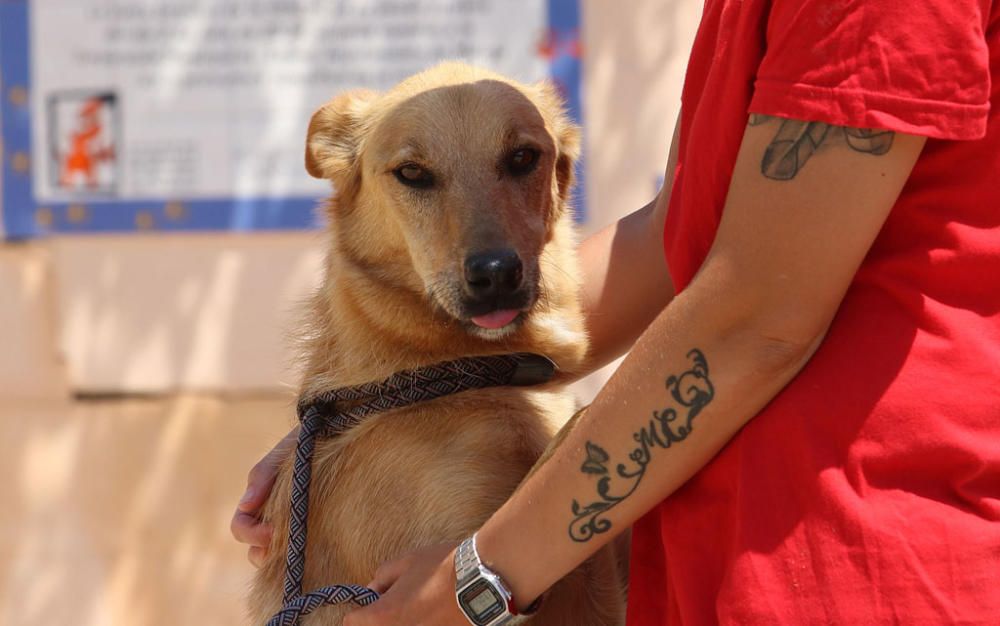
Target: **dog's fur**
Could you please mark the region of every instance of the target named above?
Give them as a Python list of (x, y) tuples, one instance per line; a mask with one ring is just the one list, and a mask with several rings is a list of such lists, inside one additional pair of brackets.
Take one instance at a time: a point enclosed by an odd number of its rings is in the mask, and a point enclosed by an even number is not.
[[(382, 379), (396, 371), (465, 356), (524, 351), (546, 355), (568, 374), (580, 368), (587, 348), (579, 299), (574, 233), (567, 202), (579, 146), (579, 130), (569, 121), (554, 90), (546, 84), (525, 86), (482, 70), (450, 62), (412, 77), (383, 95), (358, 90), (337, 97), (313, 115), (308, 134), (305, 164), (312, 175), (332, 180), (336, 194), (329, 202), (330, 246), (325, 279), (312, 304), (303, 393), (307, 396), (333, 388)], [(417, 547), (469, 536), (508, 498), (573, 411), (573, 398), (558, 383), (532, 388), (500, 388), (472, 391), (377, 415), (338, 438), (318, 440), (313, 463), (305, 590), (336, 583), (366, 583), (380, 563)], [(549, 626), (609, 626), (623, 621), (623, 595), (612, 552), (604, 549), (553, 588), (533, 624)], [(500, 247), (514, 248), (524, 263), (525, 310), (515, 322), (497, 331), (477, 327), (462, 300), (463, 261), (470, 252)], [(287, 534), (291, 460), (282, 468), (263, 516), (276, 528), (267, 561), (258, 573), (251, 598), (251, 617), (260, 624), (280, 608)], [(501, 165), (514, 149), (527, 145), (538, 150), (538, 167), (528, 175), (508, 176)], [(435, 172), (435, 187), (416, 191), (402, 184), (392, 172), (409, 161)], [(324, 607), (303, 621), (309, 624), (340, 624), (345, 609)]]

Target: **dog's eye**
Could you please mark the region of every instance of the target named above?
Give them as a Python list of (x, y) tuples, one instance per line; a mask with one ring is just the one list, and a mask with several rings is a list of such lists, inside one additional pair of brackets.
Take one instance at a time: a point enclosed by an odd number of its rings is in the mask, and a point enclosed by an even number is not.
[(507, 160), (507, 168), (512, 175), (517, 176), (525, 175), (533, 171), (537, 164), (539, 155), (538, 151), (530, 148), (520, 148), (511, 153)]
[(429, 171), (415, 164), (407, 163), (395, 169), (393, 173), (400, 182), (405, 185), (410, 187), (424, 189), (433, 186), (434, 182), (434, 177)]

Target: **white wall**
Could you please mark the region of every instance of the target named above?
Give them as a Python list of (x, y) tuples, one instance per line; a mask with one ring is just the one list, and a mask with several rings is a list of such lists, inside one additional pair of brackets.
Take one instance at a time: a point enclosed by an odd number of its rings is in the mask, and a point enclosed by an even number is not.
[[(319, 276), (321, 252), (317, 233), (271, 233), (247, 235), (193, 234), (61, 237), (24, 245), (0, 245), (0, 396), (44, 396), (71, 391), (84, 393), (161, 392), (180, 388), (231, 391), (279, 389), (294, 383), (285, 336), (294, 324), (294, 305), (306, 295)], [(698, 0), (637, 0), (633, 2), (584, 1), (584, 98), (587, 156), (586, 188), (589, 218), (584, 230), (591, 231), (650, 201), (664, 169), (686, 63), (701, 4)], [(592, 394), (603, 375), (581, 386), (583, 396)]]

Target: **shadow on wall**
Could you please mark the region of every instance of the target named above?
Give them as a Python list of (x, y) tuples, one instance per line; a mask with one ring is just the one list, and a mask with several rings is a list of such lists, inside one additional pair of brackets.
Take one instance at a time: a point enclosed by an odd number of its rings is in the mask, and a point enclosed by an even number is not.
[[(58, 317), (58, 347), (72, 389), (86, 393), (161, 392), (179, 389), (243, 391), (282, 388), (296, 383), (286, 333), (295, 327), (295, 303), (305, 297), (319, 280), (322, 264), (322, 237), (318, 232), (244, 235), (188, 235), (60, 238), (50, 242)], [(679, 90), (699, 7), (697, 0), (638, 0), (626, 11), (596, 0), (584, 0), (586, 102), (589, 231), (645, 204), (652, 197), (666, 161), (670, 135), (679, 104)]]
[(242, 391), (293, 387), (296, 383), (288, 334), (295, 331), (300, 303), (318, 283), (322, 269), (321, 233), (231, 235), (139, 236), (59, 239), (52, 242), (61, 322), (59, 341), (73, 389), (87, 393), (116, 392), (163, 392), (177, 389)]
[(197, 397), (109, 402), (39, 403), (0, 406), (0, 470), (4, 477), (4, 505), (0, 512), (0, 623), (27, 626), (105, 626), (109, 625), (150, 626), (191, 623), (243, 624), (243, 597), (252, 571), (243, 550), (228, 534), (230, 516), (244, 485), (245, 471), (261, 456), (266, 444), (286, 433), (294, 414), (291, 395), (286, 399), (228, 401)]
[(65, 377), (57, 362), (54, 334), (55, 327), (51, 264), (46, 250), (39, 246), (29, 245), (5, 245), (0, 242), (0, 398), (27, 397), (61, 397), (65, 395)]

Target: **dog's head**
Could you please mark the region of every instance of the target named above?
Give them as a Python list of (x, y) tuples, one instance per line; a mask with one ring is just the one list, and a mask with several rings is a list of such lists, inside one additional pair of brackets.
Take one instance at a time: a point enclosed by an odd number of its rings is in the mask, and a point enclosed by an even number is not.
[(359, 90), (341, 95), (315, 113), (309, 127), (305, 164), (311, 175), (333, 181), (335, 193), (330, 210), (339, 252), (380, 283), (426, 293), (429, 304), (461, 322), (469, 333), (490, 340), (511, 334), (546, 294), (540, 256), (566, 215), (567, 199), (579, 150), (579, 130), (566, 118), (560, 98), (549, 84), (521, 85), (484, 71), (458, 64), (445, 64), (413, 77), (383, 95)]

